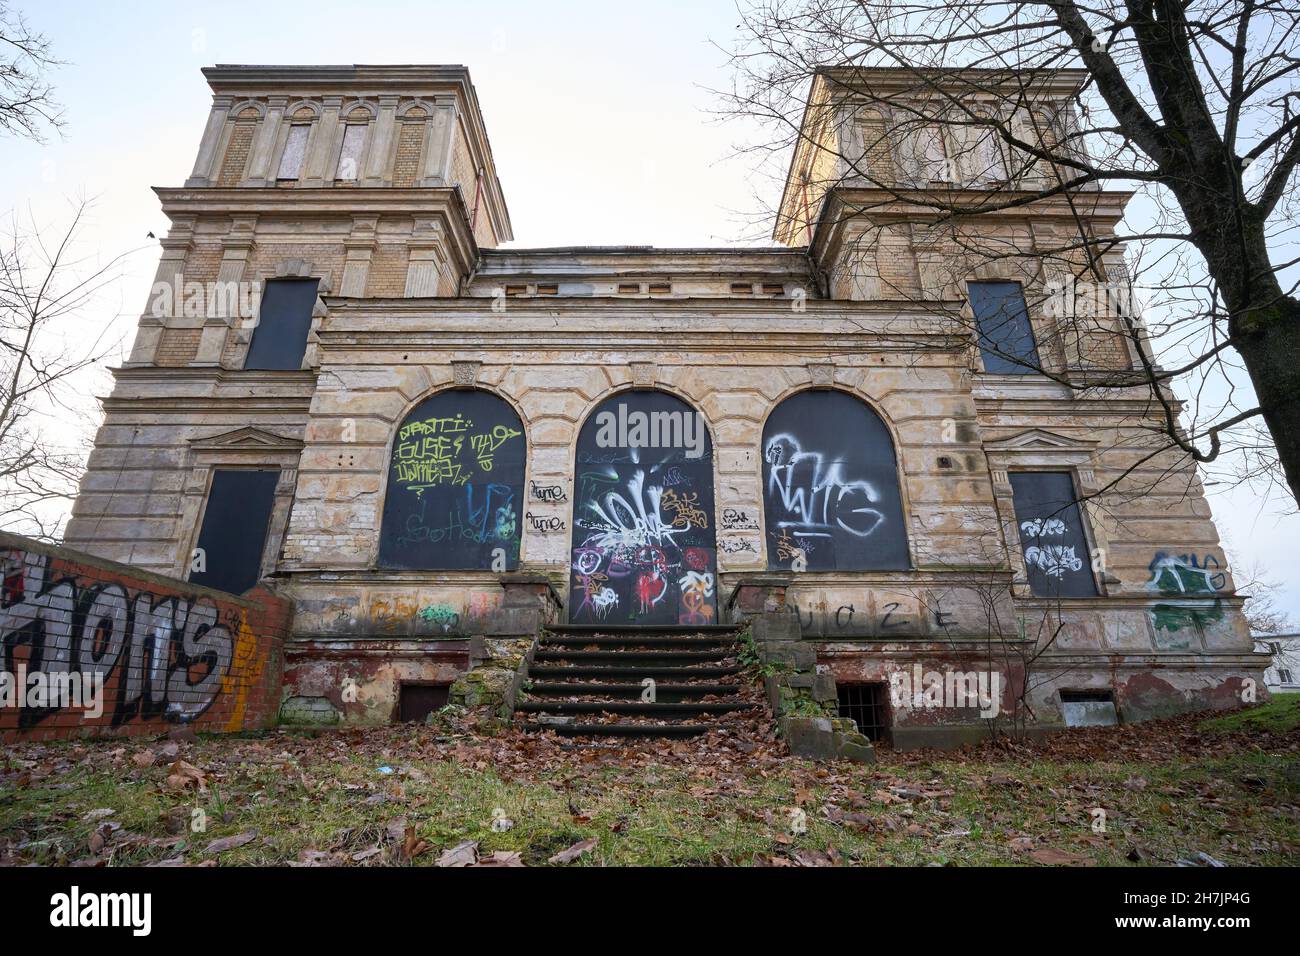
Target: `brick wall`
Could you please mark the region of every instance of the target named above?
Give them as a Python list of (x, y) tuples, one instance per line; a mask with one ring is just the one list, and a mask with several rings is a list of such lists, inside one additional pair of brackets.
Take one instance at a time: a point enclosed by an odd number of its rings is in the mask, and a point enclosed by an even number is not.
[[(274, 723), (279, 705), (283, 642), (291, 617), (290, 603), (262, 588), (239, 597), (6, 533), (0, 534), (0, 740), (55, 739), (83, 736), (157, 734), (184, 723), (199, 731), (229, 732), (266, 727)], [(42, 699), (33, 695), (42, 687), (72, 692)]]

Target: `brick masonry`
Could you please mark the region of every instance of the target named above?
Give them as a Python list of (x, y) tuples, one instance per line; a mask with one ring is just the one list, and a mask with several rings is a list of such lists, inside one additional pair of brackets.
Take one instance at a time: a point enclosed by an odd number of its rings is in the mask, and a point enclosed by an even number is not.
[[(0, 533), (0, 643), (3, 672), (14, 680), (0, 699), (0, 740), (44, 740), (76, 737), (157, 734), (181, 724), (207, 732), (230, 732), (270, 727), (279, 708), (283, 643), (291, 617), (290, 604), (262, 587), (241, 598), (6, 533)], [(102, 680), (102, 697), (95, 706), (27, 707), (13, 704), (43, 702), (19, 696), (18, 674), (25, 672), (29, 682), (54, 684), (66, 676), (89, 691), (97, 674)], [(84, 705), (92, 701), (80, 695), (63, 702)]]

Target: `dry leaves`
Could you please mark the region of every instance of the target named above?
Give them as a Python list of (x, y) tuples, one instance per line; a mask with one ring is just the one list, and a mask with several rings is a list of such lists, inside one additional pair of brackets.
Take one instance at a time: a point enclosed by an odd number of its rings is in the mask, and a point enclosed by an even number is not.
[(552, 864), (567, 864), (592, 850), (597, 845), (598, 839), (590, 838), (577, 843), (549, 858), (548, 862)]

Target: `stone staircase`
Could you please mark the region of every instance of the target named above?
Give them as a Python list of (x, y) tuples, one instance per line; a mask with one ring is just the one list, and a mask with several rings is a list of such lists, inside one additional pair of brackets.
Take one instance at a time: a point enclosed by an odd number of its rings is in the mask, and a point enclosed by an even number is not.
[[(688, 737), (708, 733), (761, 709), (761, 696), (742, 676), (743, 668), (738, 659), (737, 626), (608, 627), (551, 624), (543, 631), (515, 705), (514, 722), (525, 729), (551, 730), (566, 736), (621, 737)], [(647, 678), (655, 683), (652, 699), (648, 693)]]

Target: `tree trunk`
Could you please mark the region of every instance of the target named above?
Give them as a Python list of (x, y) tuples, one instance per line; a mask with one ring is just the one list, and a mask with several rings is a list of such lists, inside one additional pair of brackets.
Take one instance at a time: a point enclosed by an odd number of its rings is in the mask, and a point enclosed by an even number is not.
[(1234, 320), (1232, 333), (1235, 347), (1242, 357), (1256, 393), (1265, 423), (1272, 437), (1293, 498), (1300, 504), (1300, 302), (1282, 295), (1278, 289), (1277, 297), (1267, 306)]

